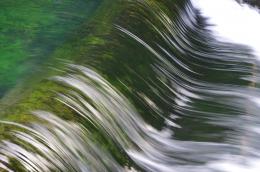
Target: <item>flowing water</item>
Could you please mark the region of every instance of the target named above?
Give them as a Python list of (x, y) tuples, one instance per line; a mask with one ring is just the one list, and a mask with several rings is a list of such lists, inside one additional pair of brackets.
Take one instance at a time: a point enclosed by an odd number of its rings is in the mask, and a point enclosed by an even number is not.
[[(53, 69), (58, 75), (52, 75), (48, 81), (43, 78), (39, 85), (49, 84), (46, 90), (41, 86), (35, 86), (38, 91), (25, 98), (20, 105), (14, 105), (1, 122), (0, 167), (5, 171), (109, 171), (189, 172), (256, 172), (260, 167), (260, 118), (259, 114), (260, 102), (259, 78), (260, 38), (258, 32), (260, 28), (260, 15), (257, 8), (231, 0), (194, 0), (190, 1), (176, 0), (139, 0), (135, 1), (117, 1), (118, 7), (125, 9), (115, 14), (110, 11), (116, 11), (113, 5), (103, 13), (100, 28), (91, 29), (91, 23), (81, 26), (89, 29), (81, 30), (77, 38), (68, 40), (63, 49), (64, 60)], [(25, 115), (23, 110), (29, 105), (33, 103), (32, 112)], [(114, 14), (116, 16), (110, 24), (103, 22)], [(41, 48), (43, 45), (32, 44)], [(99, 37), (92, 36), (97, 32)], [(82, 38), (85, 33), (88, 38)], [(67, 59), (66, 55), (74, 57)], [(39, 96), (43, 92), (44, 97)]]

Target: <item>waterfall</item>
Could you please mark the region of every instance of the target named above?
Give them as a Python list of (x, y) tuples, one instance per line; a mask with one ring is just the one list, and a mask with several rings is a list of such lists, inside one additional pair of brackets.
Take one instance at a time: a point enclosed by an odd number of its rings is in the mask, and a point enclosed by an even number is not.
[[(82, 47), (78, 48), (79, 44), (73, 42), (71, 47), (76, 48), (76, 52), (80, 51), (84, 60), (80, 63), (66, 61), (64, 70), (49, 79), (57, 90), (51, 90), (55, 96), (44, 99), (45, 109), (35, 109), (29, 116), (27, 121), (18, 121), (4, 120), (0, 121), (3, 134), (0, 143), (0, 168), (7, 171), (64, 171), (89, 172), (117, 171), (134, 172), (138, 171), (161, 172), (217, 172), (258, 171), (260, 162), (260, 117), (258, 112), (260, 107), (259, 74), (259, 48), (260, 38), (256, 35), (260, 28), (259, 13), (257, 9), (244, 4), (239, 4), (234, 0), (219, 0), (175, 1), (165, 0), (161, 1), (146, 0), (122, 2), (122, 6), (127, 7), (116, 19), (112, 29), (107, 29), (106, 25), (99, 29), (110, 30), (104, 34), (105, 39), (101, 41), (90, 34), (90, 38), (78, 38), (80, 44), (90, 41), (89, 47)], [(79, 50), (87, 48), (86, 54)], [(33, 98), (37, 100), (37, 94), (33, 94)], [(93, 51), (97, 54), (87, 54)], [(95, 50), (90, 52), (91, 47)]]

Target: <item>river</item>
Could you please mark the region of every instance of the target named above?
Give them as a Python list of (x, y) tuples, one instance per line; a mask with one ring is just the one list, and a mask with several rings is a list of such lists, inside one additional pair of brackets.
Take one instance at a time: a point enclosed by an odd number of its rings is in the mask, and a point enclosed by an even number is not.
[[(86, 171), (94, 172), (115, 171), (135, 172), (139, 171), (160, 172), (257, 172), (260, 167), (260, 118), (259, 113), (260, 103), (259, 77), (260, 39), (259, 35), (260, 25), (260, 16), (258, 8), (233, 0), (193, 0), (189, 1), (177, 0), (109, 1), (103, 0), (96, 5), (92, 15), (78, 22), (66, 39), (55, 45), (48, 41), (44, 45), (33, 42), (32, 45), (41, 49), (37, 57), (41, 58), (46, 47), (52, 47), (51, 60), (46, 63), (36, 64), (48, 71), (48, 78), (41, 74), (36, 84), (20, 89), (12, 88), (25, 91), (16, 102), (5, 106), (1, 116), (0, 168), (6, 171)], [(62, 36), (55, 32), (51, 38), (55, 40)], [(50, 30), (59, 30), (60, 25)], [(29, 48), (28, 53), (34, 53)], [(10, 97), (15, 99), (15, 93)], [(69, 10), (61, 6), (64, 11)]]

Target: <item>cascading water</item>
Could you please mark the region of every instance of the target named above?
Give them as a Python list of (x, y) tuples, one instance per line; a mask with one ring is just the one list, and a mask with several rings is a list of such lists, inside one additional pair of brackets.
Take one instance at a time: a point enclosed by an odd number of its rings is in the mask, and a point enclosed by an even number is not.
[[(61, 75), (52, 77), (50, 82), (54, 83), (59, 88), (55, 96), (58, 107), (48, 103), (48, 99), (44, 102), (51, 108), (33, 111), (29, 121), (21, 122), (1, 121), (1, 131), (4, 131), (0, 146), (0, 168), (6, 171), (123, 171), (179, 172), (258, 171), (260, 159), (260, 131), (259, 127), (260, 119), (258, 112), (260, 94), (258, 86), (259, 80), (259, 62), (256, 56), (259, 49), (256, 44), (259, 39), (252, 36), (248, 43), (244, 39), (249, 37), (238, 38), (238, 31), (233, 34), (223, 31), (224, 27), (212, 11), (206, 0), (192, 1), (161, 1), (146, 0), (124, 2), (130, 8), (116, 21), (113, 37), (106, 36), (109, 41), (109, 45), (101, 47), (104, 43), (96, 39), (94, 47), (98, 49), (96, 58), (87, 58), (86, 63), (79, 65), (66, 62), (66, 69)], [(239, 10), (245, 10), (257, 19), (260, 15), (256, 10), (244, 5), (240, 6), (237, 2), (228, 0), (210, 2), (212, 6), (227, 4)], [(225, 18), (221, 18), (225, 26)]]

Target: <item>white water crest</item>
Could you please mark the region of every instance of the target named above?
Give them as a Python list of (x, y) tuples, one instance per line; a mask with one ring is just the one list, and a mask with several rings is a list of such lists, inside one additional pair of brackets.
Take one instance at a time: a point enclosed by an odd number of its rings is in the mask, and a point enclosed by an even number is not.
[(237, 1), (233, 0), (192, 0), (193, 5), (199, 9), (201, 13), (204, 17), (208, 18), (208, 23), (213, 25), (207, 27), (213, 31), (217, 39), (221, 41), (228, 41), (240, 44), (243, 44), (251, 47), (260, 61), (260, 38), (259, 34), (260, 28), (260, 11), (256, 8), (246, 4), (246, 3), (239, 4)]
[[(60, 76), (53, 78), (73, 89), (66, 94), (60, 94), (59, 99), (65, 105), (75, 111), (76, 114), (82, 117), (94, 125), (102, 133), (108, 138), (113, 140), (116, 146), (120, 147), (138, 166), (147, 171), (156, 172), (180, 172), (211, 171), (211, 166), (207, 167), (198, 165), (192, 165), (188, 166), (184, 165), (186, 160), (214, 161), (218, 159), (215, 155), (215, 151), (220, 150), (231, 149), (233, 145), (220, 144), (205, 142), (179, 141), (172, 138), (172, 131), (165, 129), (160, 131), (145, 122), (132, 104), (117, 90), (100, 75), (88, 68), (76, 65), (71, 65), (71, 71), (75, 70), (76, 74), (71, 74), (67, 76)], [(11, 134), (16, 141), (12, 142), (7, 140), (2, 141), (0, 145), (1, 158), (8, 164), (8, 158), (14, 158), (18, 161), (29, 171), (87, 171), (127, 171), (131, 170), (134, 171), (134, 167), (126, 168), (119, 165), (111, 156), (92, 141), (93, 136), (91, 132), (83, 126), (83, 119), (81, 123), (69, 122), (63, 120), (51, 113), (43, 111), (37, 111), (33, 114), (40, 119), (44, 123), (34, 122), (28, 125), (23, 125), (15, 123), (0, 121), (5, 125), (12, 125), (24, 131), (14, 130)], [(33, 147), (33, 151), (26, 149), (26, 145)], [(5, 163), (0, 163), (4, 168)], [(7, 171), (13, 171), (11, 170), (6, 167)], [(16, 143), (24, 143), (21, 145)]]

